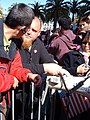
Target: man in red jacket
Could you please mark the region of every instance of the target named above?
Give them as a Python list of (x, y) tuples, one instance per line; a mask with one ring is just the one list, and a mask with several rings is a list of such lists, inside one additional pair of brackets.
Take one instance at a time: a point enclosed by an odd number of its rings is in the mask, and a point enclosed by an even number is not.
[[(13, 7), (10, 12), (7, 16), (5, 21), (2, 25), (1, 23), (2, 31), (5, 31), (1, 33), (4, 34), (4, 40), (2, 36), (2, 38), (0, 44), (0, 75), (0, 92), (3, 92), (9, 90), (13, 85), (14, 89), (17, 85), (17, 80), (21, 81), (19, 82), (27, 81), (27, 78), (33, 80), (37, 75), (32, 74), (30, 71), (22, 67), (21, 59), (19, 53), (16, 48), (16, 44), (14, 42), (13, 38), (18, 38), (22, 36), (28, 29), (28, 26), (30, 26), (31, 22), (34, 17), (34, 14), (30, 7), (27, 6), (27, 5), (20, 3), (22, 4), (18, 4)], [(8, 83), (7, 81), (6, 79), (8, 79)], [(27, 22), (26, 20), (27, 18)]]
[[(39, 86), (41, 82), (41, 78), (38, 74), (34, 74), (28, 69), (22, 67), (22, 64), (20, 56), (15, 43), (14, 42), (13, 38), (18, 38), (22, 36), (28, 29), (31, 23), (33, 18), (34, 18), (34, 14), (31, 8), (28, 6), (22, 3), (18, 3), (20, 4), (17, 4), (11, 9), (4, 22), (1, 21), (0, 24), (0, 57), (0, 92), (6, 96), (6, 94), (8, 94), (8, 98), (10, 98), (10, 91), (9, 93), (8, 89), (9, 91), (12, 86), (14, 89), (19, 86), (18, 85), (19, 82), (27, 82), (29, 80), (34, 82), (36, 86)], [(5, 102), (5, 97), (2, 95), (1, 95), (4, 100)]]

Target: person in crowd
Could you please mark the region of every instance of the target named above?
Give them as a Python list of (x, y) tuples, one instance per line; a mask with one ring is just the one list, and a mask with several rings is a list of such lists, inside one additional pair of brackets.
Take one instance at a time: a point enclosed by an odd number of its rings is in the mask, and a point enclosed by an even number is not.
[[(18, 87), (18, 83), (21, 82), (25, 82), (30, 81), (34, 82), (36, 86), (39, 86), (41, 82), (41, 78), (40, 75), (36, 74), (33, 74), (30, 70), (30, 69), (23, 68), (21, 58), (19, 52), (16, 47), (16, 43), (15, 45), (13, 38), (18, 38), (22, 36), (28, 29), (34, 17), (34, 14), (31, 8), (25, 4), (21, 3), (19, 3), (12, 7), (5, 20), (6, 21), (0, 23), (2, 29), (0, 29), (0, 36), (1, 36), (0, 39), (0, 87), (1, 97), (3, 98), (2, 103), (5, 101), (8, 101), (9, 104), (8, 105), (7, 112), (8, 114), (10, 102), (10, 94), (9, 94), (11, 90), (10, 89), (11, 87), (15, 88)], [(9, 96), (5, 98), (5, 96)], [(7, 117), (9, 115), (5, 116)], [(8, 100), (7, 99), (8, 97)]]
[[(22, 59), (23, 67), (30, 69), (33, 73), (38, 73), (39, 75), (43, 75), (41, 74), (46, 73), (52, 75), (57, 75), (62, 74), (60, 75), (66, 74), (68, 75), (67, 71), (57, 64), (56, 64), (49, 54), (44, 45), (38, 37), (40, 35), (41, 29), (41, 23), (38, 17), (34, 17), (34, 19), (32, 21), (30, 28), (26, 33), (26, 34), (22, 36), (21, 41), (17, 40), (19, 41), (17, 42), (21, 42), (21, 46), (20, 47), (20, 43), (18, 45), (20, 53)], [(27, 119), (30, 119), (30, 115), (29, 118), (26, 118), (27, 117), (25, 114), (25, 118)], [(28, 91), (28, 94), (30, 94), (30, 91)], [(26, 114), (27, 113), (26, 111), (28, 110), (25, 110)]]
[[(82, 41), (81, 48), (78, 50), (74, 50), (70, 52), (65, 54), (63, 57), (62, 65), (64, 69), (68, 70), (69, 71), (71, 75), (76, 76), (80, 76), (78, 77), (89, 75), (90, 71), (90, 31), (87, 31), (85, 35), (85, 36)], [(85, 113), (85, 111), (78, 116), (78, 115), (71, 119), (72, 120), (76, 119), (75, 120), (79, 118), (79, 120), (89, 120), (90, 118), (90, 109), (88, 109)], [(90, 100), (87, 96), (86, 95), (87, 100)], [(71, 94), (74, 98), (74, 95), (72, 95), (73, 93)], [(83, 98), (82, 100), (84, 101), (85, 99)]]
[(79, 24), (79, 28), (80, 32), (84, 32), (89, 30), (90, 28), (90, 20), (89, 16), (83, 16), (80, 20)]
[(90, 19), (89, 15), (85, 15), (81, 17), (78, 24), (79, 24), (78, 27), (77, 33), (76, 37), (74, 41), (74, 44), (77, 44), (80, 49), (80, 45), (82, 44), (83, 37), (84, 38), (87, 31), (90, 30)]
[(60, 32), (60, 28), (55, 28), (57, 29), (53, 30), (53, 32), (49, 39), (49, 43), (47, 44), (50, 44), (52, 40), (56, 37), (58, 37)]
[(50, 30), (45, 30), (47, 31), (41, 31), (40, 35), (38, 36), (41, 41), (43, 42), (44, 46), (47, 46), (48, 45), (48, 41), (50, 37)]
[(59, 65), (60, 61), (62, 61), (62, 58), (64, 54), (69, 52), (70, 51), (77, 48), (75, 47), (78, 45), (74, 44), (73, 43), (73, 42), (76, 36), (72, 31), (71, 29), (70, 31), (71, 22), (71, 18), (67, 16), (60, 16), (60, 17), (58, 21), (60, 27), (61, 27), (59, 35), (59, 37), (57, 37), (54, 39), (53, 39), (48, 48), (48, 52), (54, 55), (56, 60), (57, 60)]
[[(38, 17), (34, 17), (34, 18), (31, 25), (29, 30), (27, 31), (25, 35), (22, 36), (21, 41), (22, 44), (21, 45), (20, 53), (22, 60), (23, 66), (30, 69), (33, 73), (39, 73), (41, 75), (44, 73), (53, 74), (51, 75), (56, 75), (60, 74), (63, 75), (64, 73), (68, 74), (66, 70), (62, 69), (62, 67), (56, 64), (47, 51), (45, 47), (39, 39), (38, 36), (40, 35), (41, 27), (40, 21)], [(28, 53), (29, 51), (29, 57), (26, 57), (26, 56)], [(29, 63), (27, 62), (28, 60), (29, 62)], [(54, 69), (51, 68), (54, 67)]]
[(85, 36), (83, 40), (82, 39), (82, 44), (80, 49), (79, 50), (75, 50), (68, 53), (63, 56), (63, 59), (62, 64), (65, 68), (66, 69), (73, 75), (76, 76), (82, 75), (81, 76), (86, 74), (88, 72), (90, 63), (89, 57), (90, 55), (90, 31), (87, 31)]
[[(90, 68), (90, 31), (87, 31), (85, 34), (85, 36), (82, 41), (81, 47), (77, 50), (74, 50), (67, 53), (63, 56), (63, 60), (61, 64), (62, 65), (64, 69), (68, 70), (70, 74), (76, 77), (77, 76), (82, 77), (80, 76), (84, 76), (88, 74), (89, 74)], [(78, 120), (76, 119), (83, 120), (89, 120), (90, 116), (90, 110), (89, 110), (85, 112), (72, 118), (71, 120)], [(60, 116), (60, 112), (61, 108), (60, 110), (61, 105), (60, 107), (60, 101), (62, 104), (62, 99), (60, 98), (60, 93), (57, 92), (57, 108), (59, 108), (55, 110), (57, 110), (56, 115), (57, 113), (56, 118), (60, 119), (59, 118)], [(61, 111), (63, 112), (62, 114), (64, 114), (63, 117), (64, 115), (65, 119), (66, 120), (67, 116), (65, 113), (66, 112)], [(79, 97), (78, 96), (82, 96), (80, 95), (78, 95), (76, 92), (77, 96), (79, 100), (81, 98)], [(72, 97), (72, 95), (74, 99), (74, 95), (73, 93), (69, 95)], [(62, 92), (61, 96), (62, 94), (66, 95), (65, 94), (62, 90)], [(82, 101), (84, 101), (84, 97), (82, 97)], [(75, 107), (77, 105), (77, 101), (76, 103)], [(90, 99), (88, 98), (87, 98), (88, 100)], [(63, 111), (63, 106), (62, 109)]]

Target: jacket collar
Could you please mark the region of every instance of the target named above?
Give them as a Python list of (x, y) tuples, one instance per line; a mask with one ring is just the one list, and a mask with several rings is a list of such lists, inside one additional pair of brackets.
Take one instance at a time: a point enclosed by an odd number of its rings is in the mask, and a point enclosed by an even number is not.
[(7, 54), (4, 49), (4, 41), (3, 43), (4, 38), (4, 34), (3, 30), (4, 32), (3, 27), (3, 21), (4, 20), (0, 21), (0, 29), (1, 27), (0, 34), (0, 57), (10, 60), (14, 60), (13, 59), (16, 53), (16, 46), (14, 42), (12, 40), (10, 47), (9, 53)]

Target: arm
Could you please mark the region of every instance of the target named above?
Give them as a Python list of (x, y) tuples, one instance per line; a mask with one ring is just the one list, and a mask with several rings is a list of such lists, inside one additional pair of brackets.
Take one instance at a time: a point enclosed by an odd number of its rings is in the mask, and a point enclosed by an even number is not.
[(49, 53), (53, 54), (54, 56), (56, 54), (59, 48), (58, 41), (57, 43), (58, 39), (59, 38), (54, 38), (50, 44), (49, 45), (47, 49)]
[[(27, 54), (29, 53), (25, 50), (24, 49), (20, 50), (20, 54), (22, 58), (22, 62), (24, 67), (29, 69), (33, 72), (31, 73), (37, 73), (41, 75), (42, 74), (45, 72), (43, 67), (43, 63), (54, 63), (54, 61), (51, 57), (51, 56), (47, 51), (45, 47), (42, 42), (38, 39), (37, 42), (36, 40), (32, 47), (31, 56), (29, 55), (31, 54)], [(34, 53), (34, 50), (37, 50), (37, 53)], [(29, 58), (31, 57), (31, 62), (29, 62)]]
[(44, 71), (49, 74), (52, 75), (63, 75), (61, 76), (65, 75), (69, 76), (71, 74), (66, 70), (62, 68), (62, 67), (55, 63), (48, 63), (46, 64), (47, 63), (43, 64), (44, 68)]
[(3, 73), (0, 68), (0, 92), (4, 92), (8, 90), (12, 87), (15, 89), (18, 85), (18, 80), (13, 76), (9, 74)]
[(28, 80), (31, 81), (35, 82), (36, 85), (40, 84), (41, 80), (40, 76), (37, 74), (30, 73), (32, 72), (28, 69), (22, 67), (22, 63), (21, 58), (18, 50), (17, 53), (12, 63), (10, 71), (10, 74), (16, 77), (20, 82), (25, 82), (23, 81), (27, 82)]

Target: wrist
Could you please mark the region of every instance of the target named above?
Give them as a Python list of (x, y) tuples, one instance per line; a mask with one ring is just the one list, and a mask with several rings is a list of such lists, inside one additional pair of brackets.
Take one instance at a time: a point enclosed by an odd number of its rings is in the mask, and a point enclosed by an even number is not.
[(43, 64), (44, 72), (47, 73), (47, 66), (48, 68), (47, 64)]

